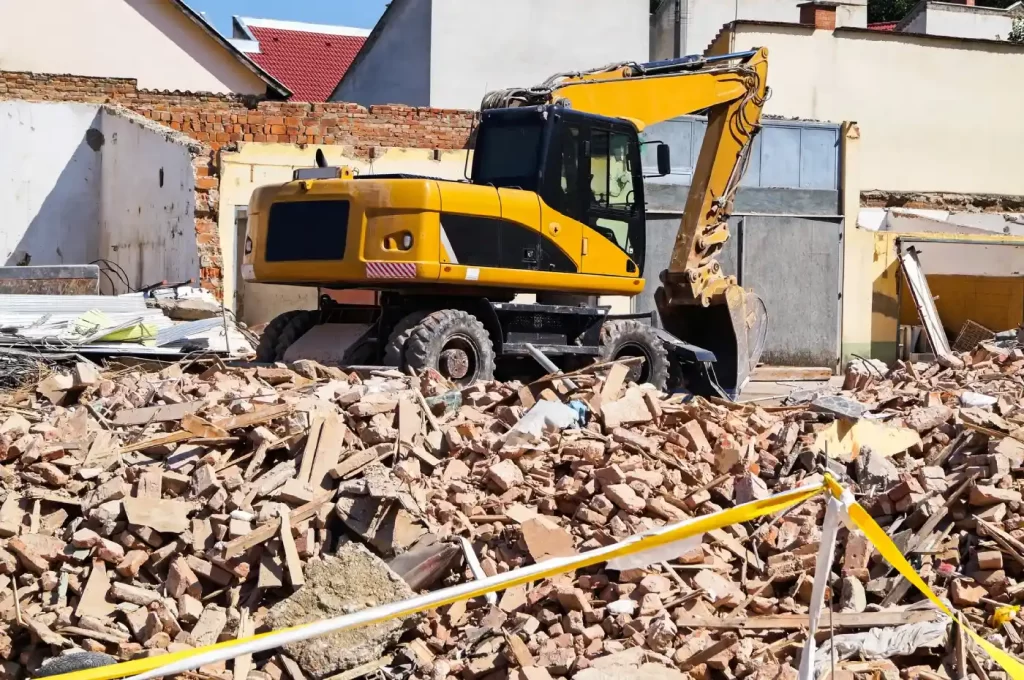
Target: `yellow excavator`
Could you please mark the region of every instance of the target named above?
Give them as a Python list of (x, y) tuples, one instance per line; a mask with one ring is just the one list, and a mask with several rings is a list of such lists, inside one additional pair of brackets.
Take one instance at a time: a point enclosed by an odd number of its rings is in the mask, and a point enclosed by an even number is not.
[[(622, 63), (591, 71), (556, 75), (538, 87), (498, 91), (485, 97), (475, 137), (471, 176), (464, 182), (409, 175), (355, 175), (346, 167), (327, 167), (319, 150), (315, 167), (296, 170), (292, 182), (256, 189), (250, 203), (242, 271), (246, 281), (337, 289), (377, 290), (375, 305), (340, 304), (321, 294), (318, 310), (286, 312), (267, 325), (257, 351), (259, 361), (291, 360), (326, 344), (345, 364), (432, 368), (459, 385), (523, 370), (539, 353), (565, 371), (593, 362), (635, 356), (645, 358), (630, 377), (664, 388), (731, 396), (741, 389), (763, 348), (767, 319), (762, 301), (723, 273), (717, 258), (729, 236), (728, 219), (767, 97), (767, 49), (712, 57), (690, 57), (646, 64)], [(644, 290), (647, 233), (643, 157), (657, 160), (657, 177), (671, 173), (669, 146), (639, 136), (647, 126), (685, 114), (707, 112), (708, 122), (674, 247), (655, 296), (660, 324), (649, 314), (612, 314), (595, 296), (636, 296)], [(517, 302), (516, 294), (535, 293), (537, 302)]]

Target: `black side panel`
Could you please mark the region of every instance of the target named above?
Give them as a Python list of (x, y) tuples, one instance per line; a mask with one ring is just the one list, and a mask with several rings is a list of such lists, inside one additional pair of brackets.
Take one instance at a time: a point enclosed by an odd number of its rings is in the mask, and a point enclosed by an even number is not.
[(552, 241), (545, 237), (541, 237), (541, 271), (568, 272), (574, 273), (578, 272), (578, 268), (571, 258), (560, 248)]
[(543, 271), (577, 272), (578, 268), (569, 256), (548, 239), (522, 224), (505, 219), (446, 213), (441, 214), (441, 225), (459, 265)]
[(270, 209), (265, 250), (265, 261), (272, 262), (319, 260), (339, 260), (344, 259), (350, 206), (348, 200), (324, 200), (318, 201), (284, 202), (273, 204)]

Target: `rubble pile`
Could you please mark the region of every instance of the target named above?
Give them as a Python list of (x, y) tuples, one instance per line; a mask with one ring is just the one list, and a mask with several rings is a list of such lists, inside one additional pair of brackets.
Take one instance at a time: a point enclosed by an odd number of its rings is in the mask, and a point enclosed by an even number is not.
[[(763, 407), (667, 395), (628, 381), (633, 358), (531, 383), (489, 383), (458, 389), (436, 374), (406, 375), (394, 369), (348, 371), (305, 361), (271, 367), (228, 367), (218, 360), (104, 371), (87, 362), (5, 396), (0, 419), (0, 674), (11, 679), (47, 671), (54, 658), (84, 650), (122, 660), (165, 654), (409, 598), (413, 594), (604, 546), (644, 531), (836, 475), (888, 531), (935, 590), (958, 606), (978, 632), (1017, 655), (1022, 651), (1020, 623), (1006, 606), (1024, 598), (1024, 529), (1020, 471), (1024, 456), (1024, 352), (985, 343), (964, 357), (964, 369), (902, 363), (891, 371), (861, 361), (849, 368), (844, 392), (812, 395), (800, 405)], [(714, 531), (680, 557), (639, 569), (612, 571), (602, 565), (452, 605), (402, 621), (389, 621), (200, 669), (201, 677), (246, 680), (382, 677), (544, 680), (548, 678), (795, 678), (806, 622), (825, 499), (816, 498), (777, 516)], [(838, 675), (892, 678), (1001, 678), (999, 671), (874, 552), (864, 536), (842, 529), (830, 585), (831, 596), (818, 632)]]

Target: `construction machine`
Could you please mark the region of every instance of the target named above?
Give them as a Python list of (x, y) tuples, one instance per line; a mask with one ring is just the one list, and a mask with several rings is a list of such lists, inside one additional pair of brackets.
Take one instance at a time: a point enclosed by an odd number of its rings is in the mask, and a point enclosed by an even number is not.
[[(666, 388), (732, 396), (742, 387), (762, 351), (767, 321), (762, 302), (723, 272), (717, 258), (730, 235), (727, 222), (767, 97), (767, 49), (732, 54), (614, 65), (590, 71), (555, 75), (539, 87), (494, 92), (484, 99), (475, 138), (471, 173), (464, 182), (401, 174), (356, 176), (348, 167), (327, 167), (319, 151), (316, 167), (296, 170), (292, 182), (256, 189), (250, 203), (242, 269), (246, 281), (337, 289), (376, 290), (375, 305), (340, 304), (321, 294), (318, 310), (286, 312), (267, 325), (258, 348), (259, 361), (278, 361), (329, 352), (348, 365), (388, 365), (419, 370), (434, 369), (458, 385), (492, 378), (497, 370), (513, 371), (539, 352), (565, 371), (591, 362), (638, 356), (632, 378)], [(595, 296), (636, 296), (644, 290), (647, 229), (642, 155), (656, 161), (658, 177), (671, 172), (670, 147), (658, 141), (641, 141), (641, 131), (652, 124), (686, 114), (707, 112), (708, 121), (674, 246), (655, 295), (660, 324), (649, 314), (613, 314)], [(519, 294), (534, 294), (537, 301), (523, 302)]]

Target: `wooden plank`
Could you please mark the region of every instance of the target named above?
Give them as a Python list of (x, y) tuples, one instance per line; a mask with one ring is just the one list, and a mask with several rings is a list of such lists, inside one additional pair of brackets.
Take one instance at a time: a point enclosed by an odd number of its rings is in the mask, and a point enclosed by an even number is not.
[(134, 409), (124, 409), (117, 412), (111, 422), (117, 426), (145, 425), (151, 423), (178, 421), (182, 420), (185, 416), (195, 412), (201, 408), (204, 402), (199, 401), (176, 404), (146, 407)]
[(330, 414), (324, 421), (308, 480), (313, 489), (330, 489), (332, 485), (330, 476), (330, 472), (338, 463), (342, 453), (347, 427), (337, 414)]
[[(689, 616), (677, 617), (673, 620), (679, 628), (704, 628), (722, 630), (736, 630), (805, 629), (808, 625), (807, 616), (798, 614), (778, 615), (720, 619), (712, 616)], [(913, 610), (913, 611), (846, 613), (836, 613), (832, 615), (834, 626), (838, 628), (867, 628), (879, 626), (895, 626), (913, 623), (929, 622), (938, 620), (944, 615), (936, 610)], [(828, 612), (823, 612), (818, 625), (818, 630), (829, 630), (829, 619)]]
[(96, 436), (82, 464), (83, 468), (97, 467), (105, 470), (118, 461), (118, 443), (114, 434), (106, 430), (101, 430)]
[(600, 399), (602, 404), (611, 402), (616, 400), (624, 384), (630, 368), (623, 364), (613, 364), (609, 370), (600, 394)]
[(824, 367), (771, 366), (758, 366), (751, 374), (749, 379), (753, 382), (799, 381), (827, 381), (833, 376), (833, 372), (830, 368)]
[[(223, 559), (230, 559), (242, 554), (251, 548), (268, 540), (278, 533), (281, 522), (280, 518), (276, 518), (258, 527), (248, 534), (237, 538), (225, 544), (221, 552)], [(295, 524), (310, 518), (316, 514), (324, 503), (328, 501), (333, 494), (332, 491), (322, 494), (312, 501), (292, 511), (289, 516), (290, 523)]]
[(684, 671), (688, 670), (707, 661), (718, 654), (734, 646), (738, 641), (738, 637), (735, 633), (729, 632), (722, 635), (721, 639), (717, 642), (697, 652), (682, 660), (677, 662), (678, 668)]
[[(947, 497), (944, 505), (933, 513), (910, 539), (904, 552), (908, 556), (919, 548), (924, 549), (929, 547), (924, 544), (948, 513), (948, 508), (973, 485), (980, 473), (975, 472), (971, 475)], [(900, 602), (910, 589), (912, 584), (906, 578), (901, 576), (899, 581), (883, 599), (881, 606), (887, 607)]]
[(225, 430), (212, 424), (208, 421), (193, 414), (189, 414), (181, 420), (181, 427), (186, 430), (201, 438), (215, 439), (219, 438), (223, 439), (228, 437), (229, 433)]
[(376, 460), (379, 454), (375, 447), (371, 447), (357, 452), (342, 461), (330, 471), (330, 475), (336, 479), (341, 479)]
[(288, 414), (293, 410), (293, 406), (288, 404), (279, 404), (262, 409), (249, 413), (214, 421), (213, 425), (226, 430), (230, 430), (250, 427), (268, 422), (274, 419)]
[(420, 433), (420, 425), (419, 408), (414, 402), (407, 399), (401, 399), (398, 404), (397, 408), (398, 430), (398, 438), (401, 444), (412, 447), (415, 436)]
[(325, 421), (325, 417), (321, 415), (314, 416), (310, 427), (308, 431), (305, 446), (301, 458), (297, 479), (302, 482), (308, 482), (310, 481), (314, 460), (319, 444)]
[(764, 565), (758, 556), (752, 552), (745, 549), (741, 543), (722, 529), (713, 529), (707, 533), (713, 539), (742, 560), (746, 560), (747, 564), (760, 572), (764, 573)]
[(180, 430), (169, 434), (142, 440), (138, 442), (121, 447), (120, 453), (128, 453), (185, 441), (195, 437), (192, 433), (184, 430)]
[[(212, 426), (225, 430), (245, 428), (264, 423), (291, 412), (293, 406), (286, 404), (281, 404), (242, 415), (225, 418), (212, 423)], [(184, 441), (195, 438), (194, 434), (186, 430), (180, 430), (168, 434), (140, 441), (121, 448), (121, 453), (127, 453)]]
[(304, 578), (302, 570), (302, 564), (297, 551), (292, 534), (291, 524), (289, 520), (288, 513), (281, 512), (280, 539), (285, 559), (285, 563), (289, 576), (289, 580), (292, 586), (297, 589), (304, 585)]
[[(252, 667), (252, 653), (238, 655), (234, 660), (233, 671), (233, 680), (247, 680), (249, 672)], [(238, 623), (236, 639), (242, 639), (253, 634), (255, 629), (247, 608), (242, 608), (240, 612), (240, 618)]]

